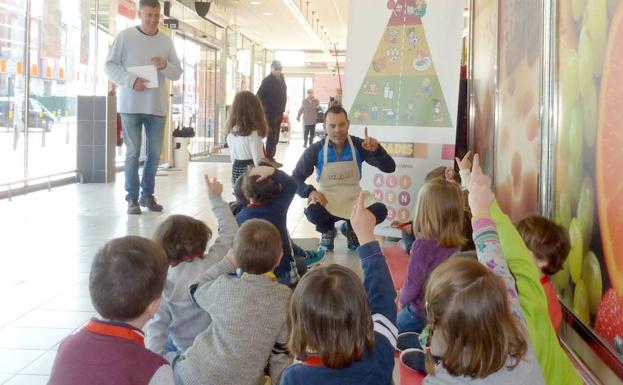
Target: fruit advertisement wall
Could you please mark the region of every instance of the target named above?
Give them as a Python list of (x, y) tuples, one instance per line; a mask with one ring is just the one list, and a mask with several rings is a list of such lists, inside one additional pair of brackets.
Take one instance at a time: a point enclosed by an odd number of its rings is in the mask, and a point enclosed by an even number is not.
[(496, 188), (496, 195), (501, 208), (515, 220), (538, 211), (538, 178), (540, 166), (540, 146), (541, 64), (543, 20), (542, 12), (543, 0), (505, 0), (498, 3), (498, 115), (495, 133), (494, 181)]
[(560, 0), (558, 4), (556, 33), (558, 46), (556, 51), (558, 71), (557, 100), (557, 130), (555, 138), (554, 219), (568, 229), (571, 243), (571, 251), (562, 271), (556, 275), (554, 281), (563, 300), (585, 324), (589, 326), (623, 358), (623, 249), (623, 95), (623, 1), (595, 0)]
[(471, 125), (473, 129), (472, 133), (473, 137), (472, 146), (475, 152), (479, 153), (483, 162), (483, 169), (490, 174), (492, 170), (492, 166), (494, 150), (493, 142), (494, 136), (494, 120), (495, 74), (496, 58), (495, 54), (497, 45), (497, 0), (479, 0), (473, 2), (473, 14), (472, 41), (473, 60), (472, 65), (473, 70), (472, 77), (471, 101), (474, 114)]

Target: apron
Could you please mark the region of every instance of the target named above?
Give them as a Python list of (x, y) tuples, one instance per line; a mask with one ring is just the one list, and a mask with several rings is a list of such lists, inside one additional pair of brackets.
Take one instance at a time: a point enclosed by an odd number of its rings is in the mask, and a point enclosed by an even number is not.
[[(361, 176), (358, 165), (357, 153), (350, 136), (348, 136), (348, 142), (350, 146), (352, 154), (352, 161), (339, 161), (328, 163), (328, 148), (329, 138), (325, 138), (323, 157), (323, 169), (319, 181), (319, 189), (326, 197), (328, 202), (325, 207), (329, 213), (336, 217), (349, 220), (351, 216), (351, 212), (361, 190), (360, 183)], [(368, 195), (365, 202), (366, 208), (375, 203), (372, 196)]]

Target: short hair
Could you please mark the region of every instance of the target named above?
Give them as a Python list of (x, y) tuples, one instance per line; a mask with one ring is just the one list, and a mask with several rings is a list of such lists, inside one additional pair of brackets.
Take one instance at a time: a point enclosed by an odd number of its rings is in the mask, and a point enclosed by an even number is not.
[[(515, 368), (527, 351), (527, 337), (519, 319), (513, 315), (507, 288), (503, 280), (477, 261), (465, 258), (449, 258), (438, 266), (430, 275), (426, 284), (425, 297), (427, 322), (431, 330), (431, 335), (438, 331), (447, 347), (441, 358), (444, 367), (453, 376), (468, 376), (474, 378), (484, 378), (506, 366), (510, 359), (509, 369)], [(434, 366), (431, 353), (427, 352), (426, 359), (428, 372), (434, 375)]]
[(225, 127), (226, 132), (231, 133), (237, 136), (249, 136), (253, 131), (257, 131), (258, 136), (265, 137), (268, 131), (268, 126), (262, 104), (260, 100), (256, 95), (249, 91), (242, 91), (237, 93), (230, 109), (228, 118)]
[(161, 296), (165, 284), (168, 267), (167, 258), (163, 249), (153, 241), (142, 237), (134, 236), (126, 236), (109, 241), (97, 252), (92, 263), (89, 281), (89, 289), (92, 303), (96, 311), (105, 319), (121, 321), (127, 321), (135, 319), (142, 315), (150, 304)]
[(434, 179), (422, 185), (417, 198), (413, 223), (413, 232), (416, 238), (420, 238), (433, 240), (437, 242), (439, 246), (446, 247), (455, 247), (460, 248), (466, 241), (463, 230), (464, 226), (464, 210), (465, 206), (463, 194), (457, 184), (449, 182), (444, 179)]
[(344, 368), (361, 359), (366, 350), (373, 350), (375, 342), (372, 319), (367, 296), (360, 278), (351, 270), (342, 266), (333, 264), (307, 272), (300, 281), (291, 298), (289, 317), (291, 333), (288, 345), (291, 352), (300, 360), (306, 360), (311, 352), (319, 355), (324, 365), (331, 368)]
[(331, 105), (327, 110), (325, 113), (325, 120), (329, 113), (338, 114), (344, 114), (347, 120), (348, 120), (348, 114), (346, 110), (340, 105)]
[(234, 242), (233, 250), (235, 257), (243, 271), (250, 274), (263, 274), (272, 270), (279, 261), (282, 255), (282, 242), (280, 234), (276, 227), (267, 221), (259, 219), (251, 219), (244, 222), (240, 227), (235, 237)]
[(563, 264), (570, 250), (570, 242), (568, 234), (565, 228), (544, 217), (536, 215), (532, 215), (519, 221), (516, 226), (527, 247), (531, 250), (536, 259), (545, 263), (541, 270), (544, 274), (552, 275), (561, 270)]
[(212, 235), (211, 231), (205, 223), (201, 221), (186, 215), (171, 215), (163, 222), (158, 226), (154, 234), (153, 238), (164, 250), (167, 255), (169, 263), (179, 261), (184, 257), (194, 255), (203, 254), (206, 248), (208, 242)]
[(241, 176), (241, 190), (247, 200), (252, 200), (258, 202), (270, 202), (274, 196), (282, 191), (282, 186), (271, 177), (266, 178), (258, 182), (259, 176), (257, 175), (250, 175), (250, 170)]
[(141, 9), (146, 6), (156, 8), (156, 7), (160, 8), (160, 4), (159, 0), (140, 0), (139, 5), (139, 9)]

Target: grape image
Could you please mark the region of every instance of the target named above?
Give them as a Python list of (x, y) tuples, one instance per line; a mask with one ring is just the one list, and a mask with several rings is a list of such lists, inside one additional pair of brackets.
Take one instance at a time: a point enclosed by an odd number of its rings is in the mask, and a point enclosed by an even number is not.
[(581, 279), (581, 275), (583, 264), (583, 255), (582, 232), (580, 224), (577, 218), (573, 218), (570, 223), (569, 228), (569, 237), (571, 246), (568, 258), (569, 271), (572, 279), (576, 284)]
[(573, 309), (575, 313), (580, 319), (580, 320), (586, 324), (590, 324), (590, 308), (588, 296), (586, 288), (584, 282), (580, 279), (576, 284), (573, 296)]
[(591, 250), (584, 256), (584, 264), (582, 272), (582, 280), (585, 284), (588, 296), (590, 307), (590, 314), (596, 314), (597, 306), (601, 300), (603, 293), (603, 283), (600, 265), (595, 254)]

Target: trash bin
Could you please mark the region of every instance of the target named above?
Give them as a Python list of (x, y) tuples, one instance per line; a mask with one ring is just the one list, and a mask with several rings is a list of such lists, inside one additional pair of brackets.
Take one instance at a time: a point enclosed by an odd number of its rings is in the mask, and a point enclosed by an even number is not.
[(180, 137), (174, 137), (174, 147), (173, 152), (174, 168), (184, 170), (188, 168), (190, 157), (189, 149), (190, 139), (192, 138)]

